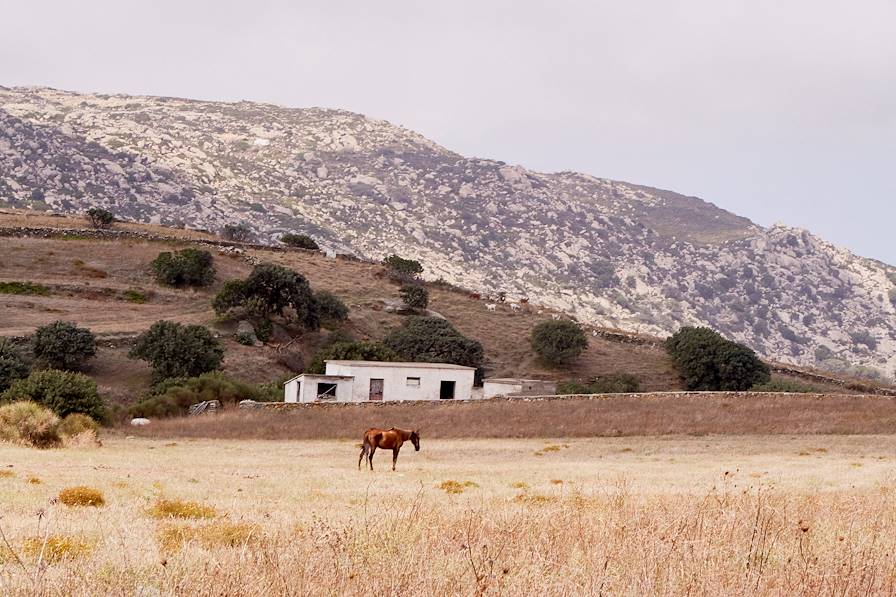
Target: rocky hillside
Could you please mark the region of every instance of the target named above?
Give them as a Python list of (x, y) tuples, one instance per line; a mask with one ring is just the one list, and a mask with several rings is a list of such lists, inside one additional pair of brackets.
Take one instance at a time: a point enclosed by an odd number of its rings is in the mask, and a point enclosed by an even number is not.
[(292, 109), (256, 103), (216, 103), (167, 98), (75, 94), (40, 88), (0, 88), (0, 205), (77, 213), (93, 205), (107, 206), (122, 218), (211, 230), (242, 220), (251, 226), (258, 239), (274, 241), (285, 231), (310, 232), (328, 249), (376, 259), (394, 251), (423, 261), (428, 275), (483, 292), (500, 291), (568, 312), (583, 321), (653, 334), (665, 334), (684, 324), (705, 323), (775, 359), (837, 370), (856, 363), (889, 376), (896, 365), (896, 268), (851, 254), (803, 230), (780, 226), (765, 229), (697, 198), (577, 173), (537, 173), (498, 161), (463, 157), (403, 128), (340, 110)]

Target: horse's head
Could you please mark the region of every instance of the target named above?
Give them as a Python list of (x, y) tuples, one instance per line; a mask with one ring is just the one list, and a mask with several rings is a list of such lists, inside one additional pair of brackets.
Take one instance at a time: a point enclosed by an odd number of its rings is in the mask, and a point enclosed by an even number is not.
[(420, 450), (420, 436), (418, 430), (412, 430), (409, 440), (413, 443), (416, 452)]

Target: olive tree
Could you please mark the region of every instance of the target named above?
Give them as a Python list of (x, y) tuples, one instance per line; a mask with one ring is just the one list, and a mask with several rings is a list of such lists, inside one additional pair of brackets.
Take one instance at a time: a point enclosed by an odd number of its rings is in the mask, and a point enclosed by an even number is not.
[(96, 355), (96, 342), (94, 334), (88, 329), (79, 327), (73, 323), (62, 321), (57, 321), (38, 328), (32, 338), (32, 351), (36, 359), (47, 366), (57, 369), (71, 370), (79, 368)]

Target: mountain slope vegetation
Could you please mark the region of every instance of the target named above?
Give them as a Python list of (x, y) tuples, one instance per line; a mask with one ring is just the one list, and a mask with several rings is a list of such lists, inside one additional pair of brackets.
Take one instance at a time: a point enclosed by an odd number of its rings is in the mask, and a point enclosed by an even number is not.
[(275, 243), (285, 233), (310, 234), (327, 250), (378, 260), (392, 252), (421, 260), (428, 276), (483, 293), (507, 292), (512, 301), (527, 297), (542, 307), (566, 312), (587, 323), (664, 336), (685, 325), (707, 325), (773, 359), (841, 370), (858, 363), (866, 374), (891, 376), (896, 364), (896, 269), (837, 247), (803, 230), (780, 225), (764, 228), (692, 196), (572, 172), (540, 173), (494, 160), (463, 157), (407, 129), (340, 110), (286, 108), (249, 102), (219, 103), (168, 98), (78, 94), (42, 88), (0, 89), (0, 205), (81, 214), (90, 206), (102, 205), (127, 220), (216, 231), (236, 222), (246, 222), (256, 240)]

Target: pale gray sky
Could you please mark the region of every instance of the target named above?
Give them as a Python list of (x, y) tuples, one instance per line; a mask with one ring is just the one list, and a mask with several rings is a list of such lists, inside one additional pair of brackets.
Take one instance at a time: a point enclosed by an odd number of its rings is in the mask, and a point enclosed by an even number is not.
[(896, 263), (896, 12), (894, 0), (709, 0), (473, 1), (429, 2), (398, 0), (257, 1), (89, 0), (78, 1), (0, 0), (4, 24), (0, 44), (0, 85), (46, 85), (69, 90), (164, 95), (206, 99), (267, 101), (296, 107), (319, 106), (344, 108), (407, 126), (460, 153), (503, 160), (543, 171), (574, 170), (694, 194), (765, 225), (778, 221), (807, 228), (858, 253)]

